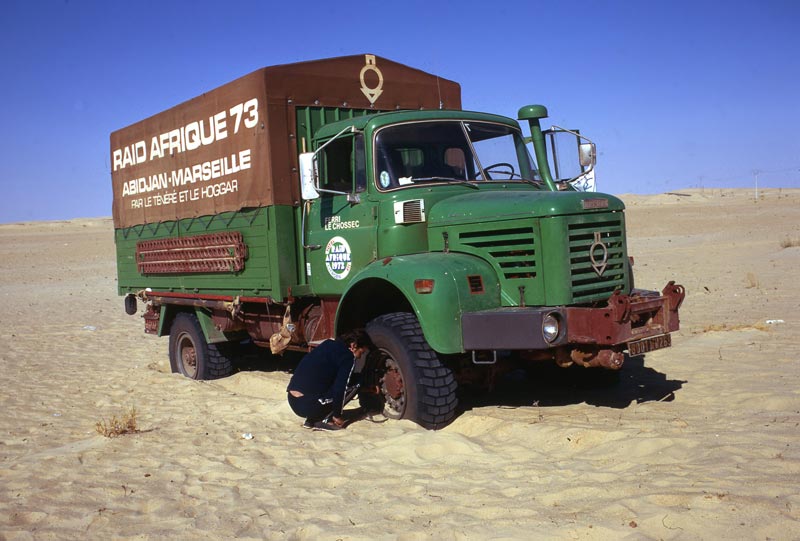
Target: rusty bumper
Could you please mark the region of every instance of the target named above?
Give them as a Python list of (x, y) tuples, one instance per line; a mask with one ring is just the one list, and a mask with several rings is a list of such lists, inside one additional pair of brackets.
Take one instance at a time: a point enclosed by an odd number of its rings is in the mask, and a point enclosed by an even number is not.
[(685, 289), (681, 286), (669, 281), (660, 294), (655, 291), (635, 290), (629, 295), (613, 294), (604, 308), (593, 308), (568, 307), (564, 309), (567, 324), (566, 343), (612, 346), (673, 332), (679, 330), (679, 316), (678, 311), (685, 297)]
[[(462, 314), (462, 337), (464, 350), (550, 350), (561, 364), (576, 362), (590, 366), (596, 365), (617, 368), (621, 365), (622, 352), (631, 344), (638, 344), (631, 353), (636, 354), (670, 345), (668, 333), (679, 330), (679, 309), (686, 295), (683, 287), (670, 281), (662, 291), (633, 290), (629, 295), (614, 293), (603, 307), (505, 308)], [(555, 339), (547, 340), (542, 331), (543, 323), (549, 314), (559, 320), (560, 330)]]

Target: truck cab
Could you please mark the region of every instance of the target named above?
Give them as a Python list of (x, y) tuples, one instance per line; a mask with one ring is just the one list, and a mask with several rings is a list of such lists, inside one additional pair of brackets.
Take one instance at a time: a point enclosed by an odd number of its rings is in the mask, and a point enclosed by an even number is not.
[[(413, 326), (432, 355), (451, 364), (495, 365), (517, 366), (520, 361), (550, 358), (564, 366), (573, 364), (617, 370), (622, 366), (628, 341), (645, 340), (643, 347), (665, 347), (669, 331), (677, 329), (677, 309), (683, 297), (682, 288), (668, 285), (664, 294), (633, 291), (632, 270), (625, 242), (624, 203), (614, 196), (571, 190), (568, 179), (552, 180), (539, 122), (547, 111), (539, 105), (521, 108), (519, 117), (530, 120), (535, 159), (516, 120), (491, 114), (460, 111), (409, 111), (382, 113), (326, 125), (313, 140), (315, 151), (301, 155), (304, 211), (305, 262), (311, 295), (338, 298), (337, 325), (347, 328), (381, 324), (380, 334), (392, 334), (396, 343), (401, 333), (392, 325)], [(397, 362), (400, 347), (384, 348), (378, 371), (385, 380), (387, 362), (397, 364), (394, 395), (403, 396), (407, 378), (416, 379), (417, 360)], [(595, 155), (578, 144), (574, 156)], [(401, 418), (407, 414), (405, 401), (394, 413)], [(436, 407), (430, 416), (434, 420), (441, 413)], [(389, 404), (393, 393), (383, 387)], [(455, 378), (469, 371), (454, 369)], [(414, 415), (425, 408), (417, 404)]]
[[(513, 190), (538, 191), (545, 189), (528, 153), (517, 122), (499, 116), (457, 111), (404, 112), (378, 114), (328, 125), (317, 134), (318, 152), (311, 155), (318, 175), (303, 177), (304, 193), (310, 202), (304, 229), (309, 243), (307, 268), (327, 270), (309, 273), (312, 293), (319, 295), (341, 294), (356, 270), (377, 259), (430, 251), (428, 215), (439, 202), (463, 194)], [(335, 238), (347, 239), (345, 243), (336, 240), (329, 248), (328, 243)], [(342, 253), (351, 255), (345, 262)]]

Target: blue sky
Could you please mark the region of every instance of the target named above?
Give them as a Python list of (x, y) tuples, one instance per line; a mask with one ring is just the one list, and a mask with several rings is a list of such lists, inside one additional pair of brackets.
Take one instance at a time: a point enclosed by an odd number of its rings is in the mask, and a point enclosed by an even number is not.
[(0, 136), (0, 222), (109, 216), (111, 212), (109, 133), (263, 66), (368, 52), (461, 82), (463, 108), (514, 116), (520, 106), (536, 102), (548, 106), (553, 124), (580, 129), (598, 144), (597, 176), (600, 190), (612, 193), (657, 193), (691, 187), (752, 187), (757, 169), (760, 187), (800, 187), (800, 2), (792, 0), (732, 1), (507, 1), (341, 1), (337, 2), (177, 1), (4, 0), (0, 14), (0, 114), (5, 121)]

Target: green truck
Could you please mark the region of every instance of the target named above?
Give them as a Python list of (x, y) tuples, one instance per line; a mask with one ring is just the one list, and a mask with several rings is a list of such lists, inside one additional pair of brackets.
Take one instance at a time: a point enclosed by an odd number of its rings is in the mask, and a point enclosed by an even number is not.
[[(372, 397), (390, 418), (410, 419), (431, 430), (446, 426), (457, 414), (459, 384), (491, 386), (498, 374), (542, 361), (617, 371), (626, 358), (671, 345), (670, 333), (677, 330), (684, 288), (670, 281), (660, 292), (635, 289), (627, 248), (623, 202), (610, 195), (575, 190), (570, 182), (594, 167), (594, 145), (574, 131), (540, 128), (547, 109), (537, 104), (520, 108), (518, 117), (531, 131), (527, 138), (516, 119), (462, 110), (459, 84), (370, 54), (266, 67), (110, 135), (118, 290), (130, 315), (143, 303), (144, 332), (168, 337), (171, 369), (193, 379), (214, 379), (231, 374), (241, 353), (262, 346), (265, 357), (286, 350), (307, 351), (324, 340), (354, 328), (366, 328), (376, 347), (362, 368), (362, 392)], [(570, 145), (549, 145), (556, 135), (572, 138)]]

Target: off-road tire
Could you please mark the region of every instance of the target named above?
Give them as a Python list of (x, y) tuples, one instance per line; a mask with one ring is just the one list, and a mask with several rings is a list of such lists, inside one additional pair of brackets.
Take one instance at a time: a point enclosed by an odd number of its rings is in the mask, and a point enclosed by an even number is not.
[(233, 373), (233, 344), (226, 343), (216, 344), (208, 344), (205, 338), (196, 315), (189, 313), (181, 313), (176, 315), (170, 329), (169, 350), (170, 367), (173, 373), (179, 373), (191, 379), (200, 380), (209, 380), (227, 377)]
[[(380, 354), (379, 369), (388, 374), (387, 367), (396, 367), (402, 380), (402, 400), (393, 400), (387, 396), (387, 404), (384, 412), (388, 417), (412, 420), (427, 429), (435, 430), (444, 427), (454, 419), (458, 402), (456, 395), (457, 384), (451, 370), (442, 363), (426, 341), (416, 317), (412, 313), (399, 312), (382, 315), (368, 323), (366, 330)], [(386, 396), (386, 386), (385, 381), (382, 385), (382, 390)]]

